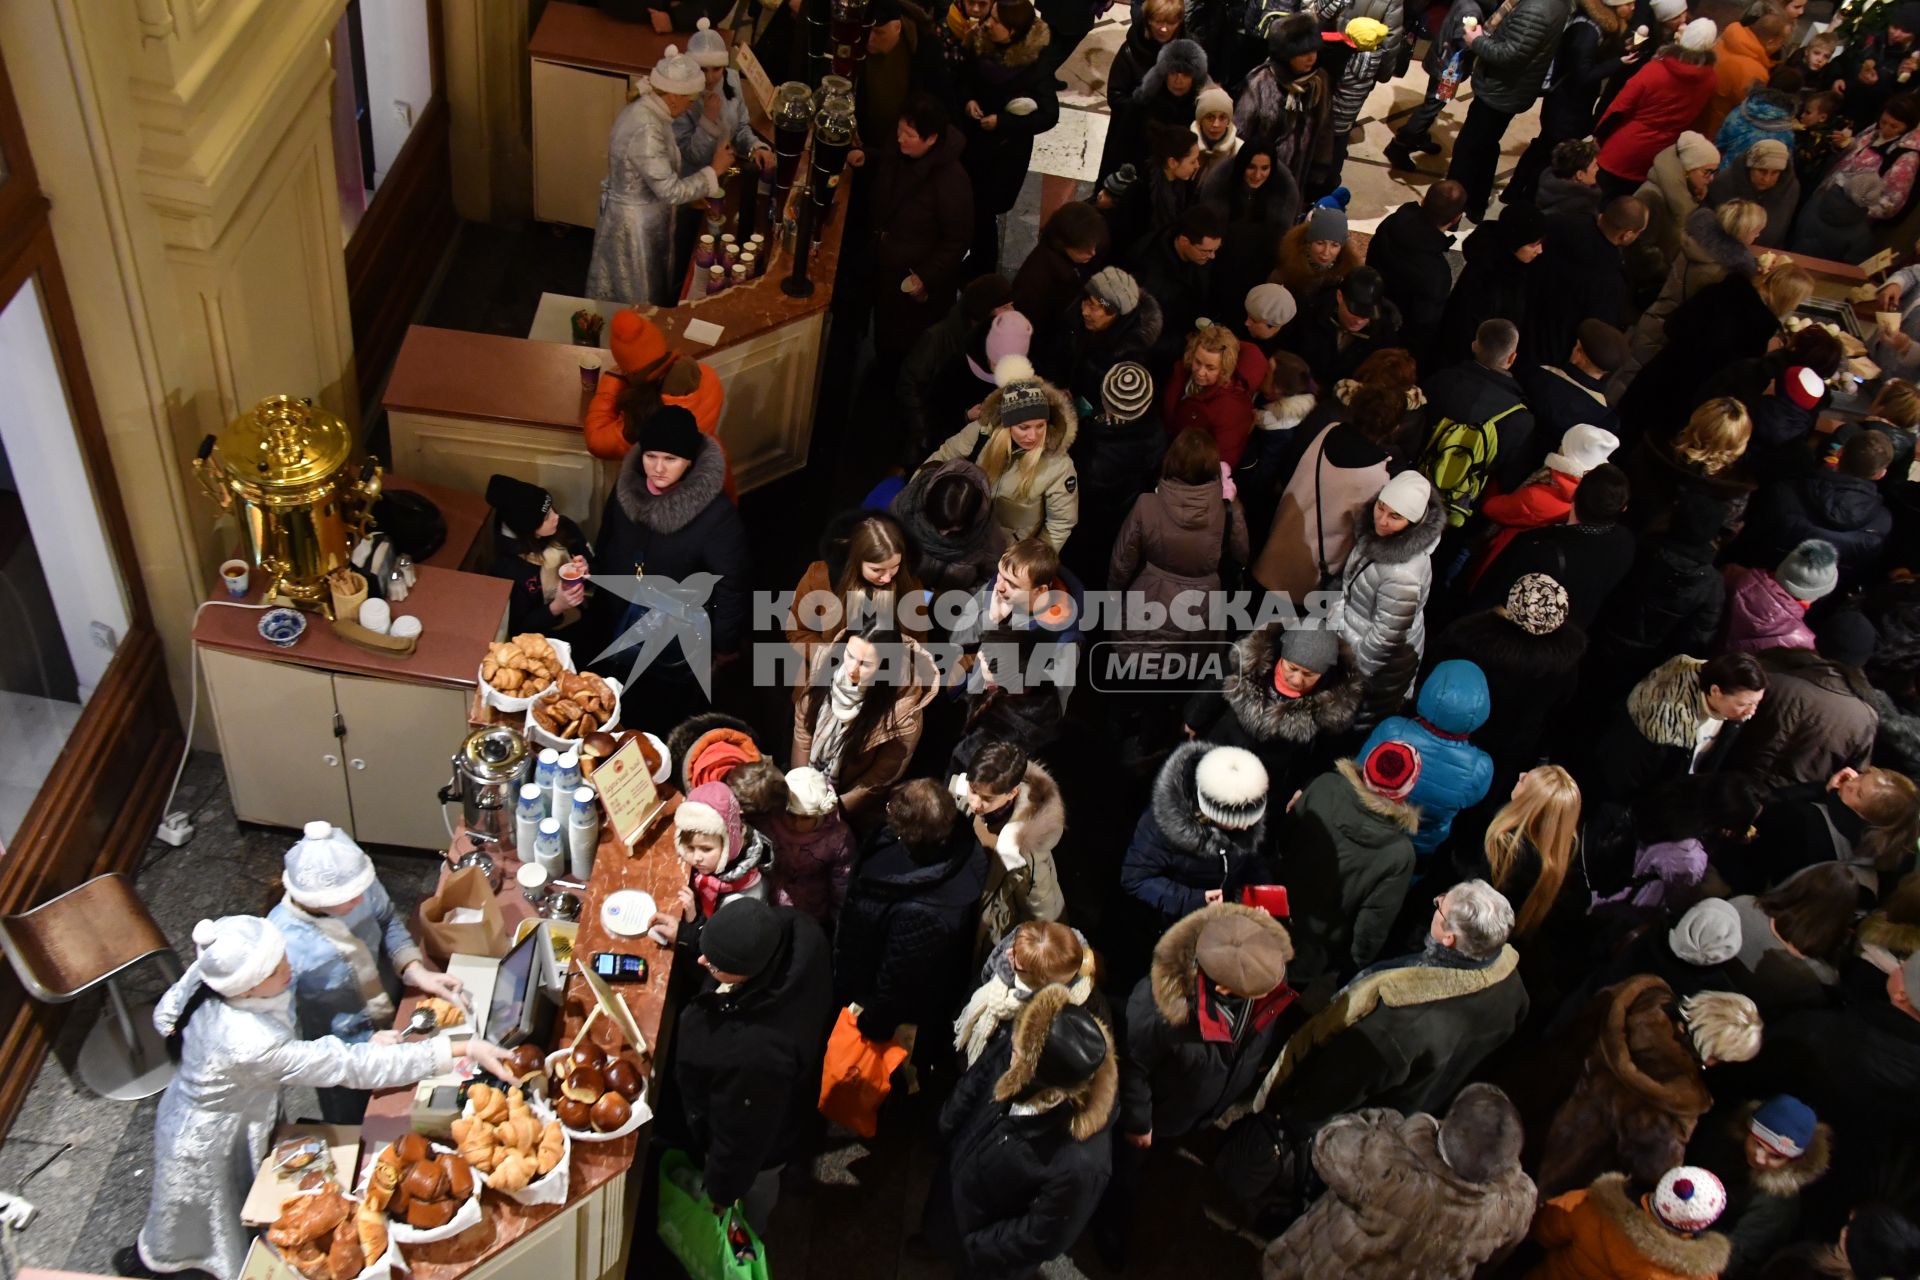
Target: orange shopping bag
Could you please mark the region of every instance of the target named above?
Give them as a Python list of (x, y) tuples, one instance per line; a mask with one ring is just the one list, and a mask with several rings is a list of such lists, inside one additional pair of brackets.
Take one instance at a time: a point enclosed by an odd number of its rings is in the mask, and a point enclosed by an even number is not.
[(852, 1007), (841, 1010), (826, 1050), (818, 1106), (825, 1117), (863, 1137), (875, 1136), (878, 1112), (891, 1087), (890, 1076), (909, 1056), (909, 1049), (893, 1041), (874, 1041), (861, 1034), (856, 1023), (857, 1012)]

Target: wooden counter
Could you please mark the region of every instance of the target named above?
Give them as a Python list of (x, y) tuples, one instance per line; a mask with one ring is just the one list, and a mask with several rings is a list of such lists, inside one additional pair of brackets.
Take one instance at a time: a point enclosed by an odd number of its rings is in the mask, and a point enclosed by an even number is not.
[[(651, 1138), (651, 1124), (609, 1143), (573, 1143), (568, 1202), (557, 1206), (526, 1206), (483, 1192), (483, 1223), (448, 1242), (404, 1248), (414, 1280), (513, 1280), (536, 1276), (546, 1280), (612, 1280), (625, 1275), (642, 1174), (639, 1168)], [(648, 959), (648, 982), (617, 987), (653, 1051), (660, 1048), (667, 986), (674, 959), (673, 950), (646, 939), (612, 938), (599, 923), (598, 903), (617, 889), (637, 888), (667, 902), (686, 884), (685, 869), (674, 853), (671, 817), (663, 817), (635, 857), (613, 836), (604, 834), (584, 903), (574, 954), (582, 958), (597, 950), (616, 949)], [(375, 1093), (363, 1125), (363, 1158), (372, 1159), (384, 1145), (409, 1130), (412, 1088)], [(577, 970), (568, 979), (560, 1044), (572, 1040), (593, 1000)], [(499, 902), (511, 925), (533, 915), (513, 880), (519, 863), (507, 855)], [(651, 1106), (657, 1094), (657, 1056), (645, 1094)], [(404, 1022), (418, 998), (408, 998), (400, 1007), (397, 1021)], [(454, 854), (465, 852), (464, 842), (455, 842)]]
[(529, 42), (528, 52), (531, 59), (603, 70), (628, 75), (644, 73), (656, 63), (670, 43), (685, 53), (691, 33), (659, 34), (647, 23), (615, 20), (593, 5), (551, 0)]

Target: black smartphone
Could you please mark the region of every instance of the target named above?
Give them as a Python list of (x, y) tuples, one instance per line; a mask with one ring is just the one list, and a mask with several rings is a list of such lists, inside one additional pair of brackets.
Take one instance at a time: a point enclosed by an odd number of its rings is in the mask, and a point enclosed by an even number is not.
[(645, 957), (611, 952), (597, 952), (592, 955), (594, 971), (601, 978), (611, 983), (643, 982), (647, 980), (648, 966)]

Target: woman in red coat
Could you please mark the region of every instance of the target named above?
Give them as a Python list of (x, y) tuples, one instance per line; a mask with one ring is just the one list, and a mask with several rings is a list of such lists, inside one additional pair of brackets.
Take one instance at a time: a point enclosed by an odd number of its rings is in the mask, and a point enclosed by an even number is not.
[(1575, 491), (1586, 472), (1608, 461), (1620, 442), (1612, 432), (1589, 424), (1576, 424), (1565, 431), (1557, 449), (1547, 454), (1544, 467), (1510, 493), (1492, 495), (1483, 500), (1480, 513), (1492, 523), (1491, 537), (1470, 568), (1469, 587), (1473, 586), (1512, 539), (1525, 530), (1566, 522), (1572, 510)]
[(1189, 335), (1183, 359), (1177, 361), (1165, 385), (1162, 407), (1163, 424), (1170, 438), (1189, 428), (1201, 429), (1213, 439), (1221, 458), (1230, 468), (1238, 466), (1252, 430), (1254, 415), (1254, 393), (1265, 377), (1266, 359), (1255, 345), (1241, 343), (1225, 325), (1209, 324)]
[(1662, 47), (1651, 61), (1628, 81), (1598, 122), (1595, 132), (1602, 144), (1600, 155), (1601, 183), (1608, 196), (1630, 195), (1645, 180), (1654, 156), (1677, 140), (1681, 132), (1692, 126), (1716, 88), (1714, 45), (1718, 30), (1710, 19), (1698, 18), (1683, 27), (1675, 43)]

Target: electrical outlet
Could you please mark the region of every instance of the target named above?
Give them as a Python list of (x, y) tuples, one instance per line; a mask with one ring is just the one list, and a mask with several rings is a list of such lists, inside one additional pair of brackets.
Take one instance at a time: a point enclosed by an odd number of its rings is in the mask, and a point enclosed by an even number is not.
[(410, 128), (413, 122), (414, 109), (411, 103), (402, 100), (393, 100), (393, 107), (396, 115), (403, 126)]
[(103, 622), (95, 621), (90, 624), (90, 637), (96, 646), (110, 653), (117, 651), (118, 637), (113, 627)]

